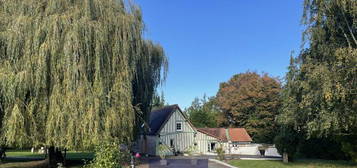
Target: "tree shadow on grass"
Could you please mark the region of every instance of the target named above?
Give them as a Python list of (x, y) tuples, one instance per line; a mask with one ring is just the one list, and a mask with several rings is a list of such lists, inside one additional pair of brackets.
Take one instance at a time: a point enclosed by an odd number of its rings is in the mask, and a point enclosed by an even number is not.
[[(0, 163), (0, 168), (22, 168), (26, 167), (33, 168), (42, 168), (45, 161), (45, 154), (34, 154), (30, 152), (25, 151), (9, 151), (9, 156), (4, 159), (2, 163)], [(75, 166), (80, 167), (94, 158), (94, 153), (88, 152), (79, 152), (69, 151), (71, 152), (67, 152), (66, 161), (67, 167), (70, 167)]]
[(14, 162), (6, 162), (6, 160), (5, 159), (5, 163), (1, 163), (0, 166), (0, 168), (46, 168), (47, 166), (47, 162), (45, 160), (35, 161), (25, 161), (21, 160), (23, 161), (18, 160)]

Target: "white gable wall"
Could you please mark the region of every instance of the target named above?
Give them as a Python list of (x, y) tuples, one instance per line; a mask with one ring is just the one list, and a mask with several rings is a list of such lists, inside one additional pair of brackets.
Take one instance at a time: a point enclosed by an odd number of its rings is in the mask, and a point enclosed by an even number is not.
[(254, 145), (238, 145), (238, 147), (234, 147), (232, 151), (232, 154), (249, 155), (260, 155), (260, 153), (258, 149), (258, 146)]
[(214, 142), (218, 144), (218, 139), (211, 136), (209, 136), (205, 134), (198, 131), (197, 130), (196, 141), (196, 142), (198, 146), (198, 150), (200, 154), (207, 154), (209, 153), (208, 149), (208, 145), (210, 142)]
[[(184, 152), (189, 147), (194, 145), (194, 137), (195, 131), (189, 123), (184, 117), (179, 110), (175, 110), (169, 119), (159, 133), (160, 136), (159, 139), (160, 142), (169, 146), (170, 146), (170, 141), (172, 138), (174, 145), (176, 151)], [(176, 127), (176, 123), (181, 121), (182, 125), (182, 130), (177, 132)]]

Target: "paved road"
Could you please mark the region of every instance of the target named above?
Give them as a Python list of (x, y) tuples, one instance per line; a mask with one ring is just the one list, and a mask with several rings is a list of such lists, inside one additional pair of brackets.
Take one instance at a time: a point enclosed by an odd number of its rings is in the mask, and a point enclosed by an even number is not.
[[(171, 156), (168, 158), (169, 162), (168, 166), (161, 166), (159, 162), (160, 158), (158, 157), (152, 157), (144, 158), (144, 159), (138, 168), (155, 168), (153, 167), (161, 168), (165, 167), (166, 168), (177, 168), (175, 167), (182, 168), (180, 167), (185, 168), (185, 167), (192, 168), (228, 168), (227, 166), (217, 163), (209, 161), (207, 160), (210, 159), (216, 159), (217, 156), (211, 155), (202, 155), (198, 156), (193, 156), (189, 157), (185, 156)], [(263, 159), (268, 159), (266, 160), (273, 159), (281, 159), (281, 157), (269, 157), (265, 156), (247, 155), (226, 155), (226, 159), (230, 160), (233, 159)], [(198, 159), (199, 161), (197, 166), (191, 164), (191, 159)], [(149, 167), (150, 163), (153, 166)]]
[(138, 166), (136, 167), (139, 168), (230, 168), (228, 167), (223, 165), (215, 162), (209, 161), (207, 160), (209, 159), (197, 159), (197, 161), (198, 161), (196, 165), (193, 165), (191, 162), (192, 159), (176, 159), (178, 158), (172, 159), (167, 159), (168, 163), (168, 165), (164, 166), (165, 165), (160, 165), (160, 160), (157, 158), (151, 158), (153, 159), (148, 159)]
[(208, 164), (208, 168), (230, 168), (221, 164), (216, 163), (211, 161), (209, 161)]

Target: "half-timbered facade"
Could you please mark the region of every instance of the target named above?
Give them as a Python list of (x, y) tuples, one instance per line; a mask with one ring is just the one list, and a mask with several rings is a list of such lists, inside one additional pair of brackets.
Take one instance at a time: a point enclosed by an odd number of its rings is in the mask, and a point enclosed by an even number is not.
[(184, 152), (190, 148), (194, 147), (196, 153), (203, 154), (214, 154), (216, 148), (222, 146), (226, 151), (226, 153), (230, 153), (235, 144), (249, 144), (252, 140), (244, 128), (195, 128), (183, 112), (178, 105), (172, 105), (170, 106), (166, 106), (160, 109), (152, 111), (150, 115), (149, 129), (149, 133), (141, 136), (137, 143), (138, 143), (138, 147), (141, 153), (146, 153), (152, 155), (156, 155), (157, 153), (156, 149), (159, 144), (164, 144), (170, 147), (172, 155), (175, 152)]

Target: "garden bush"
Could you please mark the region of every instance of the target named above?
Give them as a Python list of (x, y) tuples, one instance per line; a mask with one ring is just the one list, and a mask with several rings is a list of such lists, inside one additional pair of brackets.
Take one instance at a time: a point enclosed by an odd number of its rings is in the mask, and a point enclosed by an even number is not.
[(83, 167), (86, 168), (122, 168), (130, 162), (130, 154), (128, 150), (126, 149), (120, 149), (119, 145), (116, 143), (105, 143), (98, 146), (97, 147), (95, 153), (95, 158), (88, 164)]
[(219, 160), (225, 160), (225, 152), (223, 147), (221, 146), (217, 148), (216, 147), (216, 152)]

